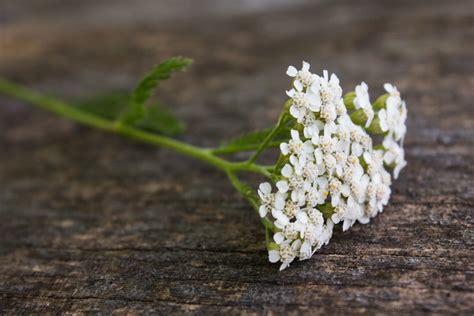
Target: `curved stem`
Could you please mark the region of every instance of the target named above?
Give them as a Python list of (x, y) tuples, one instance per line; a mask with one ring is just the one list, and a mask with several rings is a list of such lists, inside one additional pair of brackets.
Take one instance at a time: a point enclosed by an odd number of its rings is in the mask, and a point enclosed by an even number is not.
[[(271, 170), (275, 167), (255, 164), (252, 162), (265, 147), (271, 139), (270, 136), (260, 147), (252, 161), (236, 162), (229, 161), (216, 156), (212, 149), (201, 148), (161, 135), (148, 132), (123, 123), (119, 121), (108, 120), (81, 110), (56, 99), (43, 95), (0, 78), (0, 92), (49, 111), (61, 116), (83, 124), (92, 127), (138, 140), (170, 149), (205, 162), (225, 172), (229, 178), (234, 187), (247, 199), (258, 214), (258, 198), (252, 194), (253, 190), (238, 179), (235, 173), (239, 171), (243, 171), (259, 173), (271, 179)], [(268, 246), (269, 231), (274, 230), (274, 225), (266, 218), (261, 219), (266, 231)], [(271, 135), (277, 132), (275, 128)]]
[(102, 118), (98, 116), (85, 112), (56, 99), (40, 94), (2, 79), (0, 79), (0, 91), (8, 95), (24, 101), (77, 122), (109, 132), (118, 134), (152, 144), (161, 146), (208, 163), (224, 171), (245, 171), (259, 173), (269, 177), (268, 167), (255, 164), (249, 164), (246, 162), (232, 162), (221, 158), (213, 154), (212, 150), (198, 147), (165, 136), (152, 133), (118, 122)]
[[(239, 148), (215, 148), (211, 149), (212, 154), (221, 155), (233, 154), (235, 153), (253, 151), (257, 150), (261, 145), (261, 144), (255, 145), (257, 144), (252, 144), (248, 145), (242, 146)], [(274, 147), (278, 147), (281, 143), (277, 141), (270, 141), (267, 145), (266, 147), (269, 148)]]
[[(227, 170), (227, 174), (230, 181), (236, 190), (244, 197), (245, 197), (252, 206), (260, 218), (259, 210), (259, 206), (256, 198), (253, 197), (251, 189), (249, 189), (247, 185), (241, 182), (233, 172)], [(264, 217), (265, 218), (261, 218), (261, 221), (267, 231), (273, 231), (275, 230), (275, 226), (273, 224), (268, 218)]]
[(280, 115), (277, 123), (272, 130), (267, 136), (257, 149), (253, 155), (248, 159), (247, 163), (250, 164), (254, 162), (263, 152), (269, 145), (272, 140), (276, 134), (284, 124), (287, 113), (285, 109), (284, 111), (282, 111)]

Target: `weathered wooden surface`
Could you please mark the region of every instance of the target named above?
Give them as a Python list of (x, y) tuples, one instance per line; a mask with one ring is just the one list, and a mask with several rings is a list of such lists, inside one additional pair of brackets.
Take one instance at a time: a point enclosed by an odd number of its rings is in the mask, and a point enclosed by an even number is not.
[(291, 268), (281, 273), (267, 262), (262, 226), (245, 202), (234, 192), (223, 175), (195, 161), (164, 151), (79, 126), (0, 95), (0, 313), (118, 312), (203, 313), (241, 312), (420, 313), (473, 314), (474, 304), (473, 262), (474, 156), (474, 5), (472, 1), (295, 1), (278, 1), (277, 7), (269, 8), (270, 1), (204, 1), (196, 8), (186, 1), (71, 1), (17, 1), (2, 2), (0, 74), (38, 89), (67, 97), (84, 96), (111, 89), (129, 88), (138, 75), (159, 59), (179, 53), (196, 59), (196, 65), (185, 75), (181, 75), (160, 90), (163, 98), (188, 122), (187, 141), (209, 146), (240, 132), (270, 124), (276, 118), (287, 87), (286, 66), (307, 59), (315, 69), (327, 68), (338, 73), (346, 90), (363, 80), (374, 86), (390, 80), (400, 88), (409, 105), (409, 130), (406, 142), (408, 165), (395, 185), (390, 206), (368, 226), (357, 225), (349, 232), (337, 233), (330, 244), (310, 260), (292, 264)]

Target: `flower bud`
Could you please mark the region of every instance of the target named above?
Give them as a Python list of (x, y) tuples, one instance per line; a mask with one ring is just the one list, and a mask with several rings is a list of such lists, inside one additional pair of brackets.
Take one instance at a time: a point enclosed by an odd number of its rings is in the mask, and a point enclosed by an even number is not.
[(355, 111), (350, 115), (351, 119), (355, 124), (360, 125), (365, 125), (366, 120), (367, 122), (367, 117), (363, 109), (358, 109), (360, 110)]
[(375, 134), (382, 134), (385, 132), (381, 129), (380, 125), (380, 121), (378, 115), (377, 117), (376, 115), (371, 124), (367, 129), (368, 132)]
[(373, 107), (374, 110), (378, 110), (386, 107), (386, 101), (389, 96), (389, 94), (384, 94), (379, 97), (378, 97), (376, 101), (374, 102)]
[(348, 93), (343, 97), (344, 105), (346, 106), (347, 110), (353, 110), (355, 109), (354, 100), (356, 96), (356, 93), (353, 91)]

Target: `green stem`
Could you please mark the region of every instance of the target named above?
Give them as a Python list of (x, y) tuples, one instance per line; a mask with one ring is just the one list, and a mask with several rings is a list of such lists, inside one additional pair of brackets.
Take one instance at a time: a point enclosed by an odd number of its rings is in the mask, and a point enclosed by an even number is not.
[[(245, 197), (256, 212), (259, 217), (260, 217), (259, 210), (259, 205), (256, 198), (253, 197), (251, 193), (252, 193), (246, 185), (240, 181), (234, 173), (230, 171), (226, 171), (229, 179), (231, 183), (237, 191), (241, 193), (241, 195)], [(274, 231), (275, 230), (275, 226), (273, 224), (268, 218), (265, 217), (261, 219), (261, 221), (264, 226), (266, 230)]]
[(118, 134), (152, 144), (164, 147), (205, 162), (216, 167), (221, 170), (226, 171), (245, 171), (263, 174), (268, 177), (270, 174), (267, 166), (262, 166), (245, 162), (231, 162), (214, 155), (210, 149), (202, 148), (191, 145), (165, 136), (155, 134), (141, 130), (132, 126), (122, 124), (122, 123), (102, 118), (78, 109), (53, 98), (39, 94), (33, 91), (0, 78), (0, 92), (26, 102), (82, 124), (109, 132)]
[[(117, 134), (170, 149), (180, 153), (197, 159), (207, 163), (225, 172), (229, 178), (234, 187), (247, 199), (258, 214), (258, 198), (252, 194), (252, 189), (241, 182), (234, 173), (240, 171), (247, 171), (262, 174), (271, 179), (271, 172), (274, 166), (265, 166), (252, 163), (254, 161), (232, 162), (218, 157), (211, 149), (201, 148), (164, 136), (151, 133), (120, 122), (102, 118), (93, 114), (88, 113), (67, 104), (56, 99), (43, 95), (0, 78), (0, 92), (69, 119), (76, 122), (108, 132)], [(263, 218), (262, 221), (266, 231), (267, 246), (268, 248), (269, 232), (276, 230), (273, 224), (268, 218)], [(270, 136), (267, 141), (259, 147), (258, 152), (262, 151), (271, 139)], [(280, 116), (279, 125), (282, 119)]]
[(262, 153), (269, 145), (273, 138), (284, 125), (285, 121), (286, 116), (287, 118), (286, 103), (285, 106), (285, 110), (281, 112), (277, 123), (272, 130), (266, 137), (262, 143), (260, 145), (255, 152), (249, 159), (247, 162), (248, 164), (252, 164)]
[[(262, 144), (250, 144), (248, 145), (244, 145), (240, 146), (237, 148), (216, 148), (212, 149), (212, 153), (217, 155), (221, 155), (232, 154), (240, 152), (251, 151), (257, 150), (261, 145)], [(267, 148), (277, 147), (279, 146), (281, 142), (276, 141), (272, 141), (267, 144)]]

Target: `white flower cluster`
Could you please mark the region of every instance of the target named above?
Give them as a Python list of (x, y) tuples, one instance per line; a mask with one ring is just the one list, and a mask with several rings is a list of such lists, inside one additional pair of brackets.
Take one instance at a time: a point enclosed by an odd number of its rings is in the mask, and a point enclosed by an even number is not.
[[(342, 91), (337, 76), (324, 71), (323, 76), (312, 74), (308, 63), (304, 62), (301, 70), (289, 66), (287, 73), (293, 80), (293, 88), (286, 92), (292, 101), (289, 111), (296, 122), (289, 141), (280, 145), (281, 154), (286, 161), (276, 183), (277, 192), (272, 192), (272, 185), (268, 182), (260, 184), (258, 192), (261, 201), (260, 216), (271, 218), (276, 229), (269, 251), (269, 261), (281, 263), (280, 271), (284, 269), (297, 257), (301, 260), (308, 259), (332, 237), (334, 224), (342, 223), (344, 232), (356, 222), (368, 223), (388, 202), (391, 191), (391, 175), (385, 168), (393, 168), (395, 177), (406, 164), (402, 144), (405, 132), (406, 107), (395, 87), (389, 84), (384, 85), (388, 95), (384, 106), (377, 110), (371, 105), (367, 85), (363, 83), (356, 87), (353, 102), (353, 109), (362, 109), (367, 121), (360, 125), (354, 124), (342, 97)], [(374, 117), (378, 118), (379, 129), (385, 133), (383, 144), (374, 148), (372, 139), (366, 129), (375, 122)]]
[(387, 134), (386, 135), (383, 142), (383, 146), (385, 149), (384, 158), (384, 162), (389, 165), (394, 165), (394, 178), (397, 179), (400, 171), (406, 166), (406, 162), (404, 158), (403, 142), (406, 131), (406, 126), (405, 122), (407, 117), (407, 110), (405, 101), (402, 100), (396, 87), (388, 83), (383, 86), (389, 95), (388, 95), (386, 102), (386, 108), (382, 108), (378, 113), (378, 117), (380, 122), (380, 129)]

